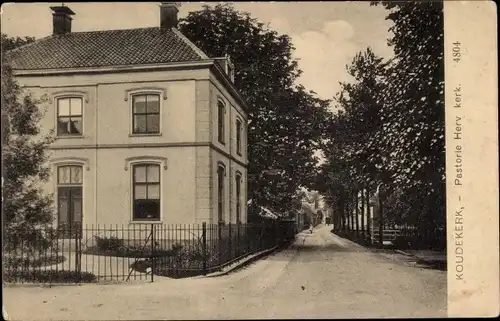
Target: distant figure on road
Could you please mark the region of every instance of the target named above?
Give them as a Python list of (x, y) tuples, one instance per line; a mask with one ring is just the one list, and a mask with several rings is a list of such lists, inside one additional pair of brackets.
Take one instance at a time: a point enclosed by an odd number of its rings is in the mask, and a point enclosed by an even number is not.
[(313, 229), (313, 224), (310, 224), (309, 230), (312, 235)]

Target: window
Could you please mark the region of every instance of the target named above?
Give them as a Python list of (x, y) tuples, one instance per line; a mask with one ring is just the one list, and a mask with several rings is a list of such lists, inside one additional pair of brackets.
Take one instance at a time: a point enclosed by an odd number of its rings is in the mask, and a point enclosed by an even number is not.
[(57, 183), (58, 222), (58, 226), (63, 232), (63, 237), (71, 237), (71, 231), (81, 227), (82, 218), (82, 207), (83, 197), (82, 193), (83, 177), (83, 170), (81, 166), (73, 165), (68, 166), (58, 166)]
[(74, 97), (70, 98), (61, 98), (57, 99), (57, 136), (75, 136), (82, 135), (83, 131), (83, 125), (82, 106), (83, 102), (82, 98)]
[(223, 144), (225, 144), (225, 106), (220, 100), (218, 103), (218, 141)]
[(240, 223), (241, 221), (241, 174), (237, 173), (236, 176), (236, 217), (237, 223)]
[(219, 165), (218, 168), (217, 172), (218, 178), (218, 222), (220, 223), (224, 222), (224, 208), (225, 208), (224, 204), (225, 198), (224, 200), (225, 189), (224, 182), (225, 172), (225, 168), (223, 165)]
[(160, 220), (160, 196), (161, 192), (160, 185), (160, 165), (156, 164), (139, 164), (133, 166), (133, 220)]
[(160, 131), (160, 98), (158, 94), (146, 94), (144, 95), (135, 95), (132, 97), (133, 111), (132, 128), (133, 126), (133, 134), (158, 134)]
[(237, 119), (236, 122), (236, 141), (237, 153), (238, 155), (242, 155), (242, 153), (241, 148), (242, 150), (241, 141), (242, 124), (241, 120)]

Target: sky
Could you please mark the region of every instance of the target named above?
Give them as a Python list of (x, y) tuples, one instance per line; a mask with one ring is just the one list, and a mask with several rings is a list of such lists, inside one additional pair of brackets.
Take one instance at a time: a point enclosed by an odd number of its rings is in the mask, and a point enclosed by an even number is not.
[[(289, 35), (295, 47), (294, 57), (299, 59), (299, 68), (304, 72), (297, 82), (314, 91), (322, 98), (331, 100), (340, 89), (339, 82), (350, 81), (345, 68), (349, 64), (356, 53), (370, 46), (376, 54), (386, 58), (392, 56), (392, 50), (387, 45), (387, 38), (391, 35), (388, 30), (392, 24), (384, 19), (388, 11), (379, 6), (370, 6), (369, 2), (242, 2), (234, 3), (235, 9), (248, 12), (253, 17), (280, 33)], [(65, 2), (76, 14), (73, 18), (72, 32), (114, 29), (124, 29), (146, 27), (154, 27), (159, 25), (159, 2), (128, 3), (124, 2), (79, 3)], [(40, 38), (52, 34), (52, 18), (50, 6), (62, 4), (58, 3), (17, 3), (3, 4), (1, 8), (1, 31), (9, 36), (29, 36)], [(179, 18), (185, 17), (190, 11), (199, 10), (203, 4), (213, 5), (213, 2), (185, 2), (180, 6)]]

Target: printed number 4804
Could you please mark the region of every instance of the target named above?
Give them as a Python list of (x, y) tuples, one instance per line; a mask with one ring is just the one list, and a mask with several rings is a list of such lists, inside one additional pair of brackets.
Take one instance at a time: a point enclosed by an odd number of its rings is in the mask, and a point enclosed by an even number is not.
[(461, 58), (461, 43), (458, 41), (457, 41), (453, 43), (452, 53), (453, 57), (453, 61), (457, 63), (460, 62)]

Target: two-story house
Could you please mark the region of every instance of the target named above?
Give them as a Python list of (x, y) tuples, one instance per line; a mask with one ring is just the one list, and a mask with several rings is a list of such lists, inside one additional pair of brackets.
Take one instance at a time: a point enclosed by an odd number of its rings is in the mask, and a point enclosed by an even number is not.
[(84, 225), (151, 223), (178, 224), (230, 222), (246, 222), (247, 184), (247, 116), (245, 103), (234, 86), (234, 68), (228, 57), (210, 58), (176, 28), (178, 9), (174, 3), (162, 3), (159, 10), (160, 22), (158, 27), (84, 32), (73, 32), (71, 28), (73, 11), (66, 6), (51, 7), (53, 14), (53, 34), (10, 52), (8, 58), (20, 85), (36, 97), (47, 97), (40, 106), (45, 112), (41, 126), (45, 133), (53, 130), (57, 138), (50, 148), (52, 175), (45, 187), (48, 193), (54, 193), (57, 206), (57, 216), (53, 220), (60, 226), (80, 222)]

